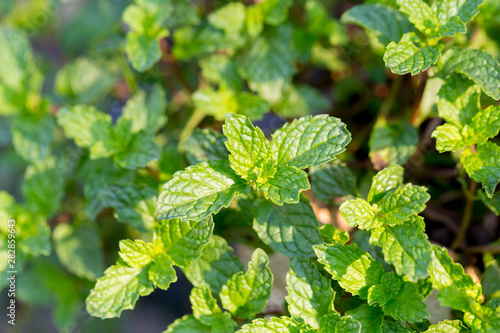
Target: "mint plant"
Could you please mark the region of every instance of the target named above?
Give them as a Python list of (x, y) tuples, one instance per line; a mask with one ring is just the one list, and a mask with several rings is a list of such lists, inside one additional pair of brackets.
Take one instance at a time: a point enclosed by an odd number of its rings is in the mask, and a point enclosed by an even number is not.
[[(15, 300), (17, 327), (46, 327), (47, 315), (39, 316), (40, 309), (49, 307), (57, 331), (120, 331), (133, 320), (147, 331), (182, 332), (367, 332), (500, 332), (500, 195), (497, 188), (500, 181), (500, 38), (500, 6), (494, 0), (414, 0), (345, 2), (315, 0), (211, 1), (161, 0), (102, 1), (60, 0), (5, 1), (0, 4), (0, 217), (0, 284), (10, 305)], [(165, 320), (144, 320), (144, 314)], [(11, 274), (16, 280), (13, 295)]]

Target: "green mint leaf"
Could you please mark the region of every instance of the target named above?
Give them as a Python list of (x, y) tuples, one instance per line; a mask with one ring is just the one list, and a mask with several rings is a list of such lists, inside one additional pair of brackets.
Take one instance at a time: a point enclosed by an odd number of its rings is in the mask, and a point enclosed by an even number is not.
[(46, 160), (38, 161), (38, 163), (27, 166), (24, 176), (25, 180), (21, 187), (27, 208), (32, 212), (41, 214), (45, 216), (51, 216), (57, 212), (61, 204), (64, 193), (64, 179), (61, 175), (61, 164), (56, 161), (52, 158), (47, 158)]
[(382, 331), (384, 332), (391, 333), (413, 333), (416, 332), (406, 326), (405, 326), (399, 322), (395, 322), (384, 320), (382, 327)]
[(410, 281), (415, 282), (428, 276), (428, 268), (432, 259), (432, 251), (426, 235), (424, 232), (425, 225), (423, 219), (418, 216), (412, 216), (403, 224), (391, 226), (385, 225), (373, 231), (370, 242), (382, 247), (385, 261), (391, 264), (395, 267), (397, 274), (406, 276)]
[(11, 126), (12, 138), (12, 143), (18, 155), (19, 155), (27, 161), (33, 163), (39, 163), (39, 161), (47, 158), (50, 154), (52, 149), (51, 147), (54, 141), (54, 130), (55, 126), (54, 118), (49, 115), (45, 115), (40, 118), (31, 116), (21, 116), (14, 118)]
[(210, 160), (228, 159), (229, 153), (225, 145), (226, 139), (222, 134), (208, 128), (202, 129), (197, 128), (189, 138), (182, 143), (182, 148), (186, 153), (186, 157), (189, 163), (194, 164)]
[(157, 233), (162, 242), (162, 248), (176, 265), (182, 267), (187, 267), (193, 261), (201, 256), (203, 246), (208, 243), (212, 234), (214, 226), (211, 216), (199, 221), (182, 221), (181, 219), (161, 220)]
[(314, 88), (306, 85), (289, 85), (281, 99), (273, 104), (273, 111), (282, 117), (287, 118), (300, 117), (327, 110), (330, 104), (328, 100), (321, 92)]
[(3, 26), (0, 30), (0, 44), (3, 45), (0, 55), (2, 62), (2, 72), (0, 75), (0, 114), (6, 116), (22, 113), (28, 110), (37, 109), (40, 102), (40, 93), (43, 81), (42, 75), (36, 66), (30, 43), (28, 37), (20, 30)]
[(142, 268), (146, 266), (154, 260), (155, 250), (153, 244), (145, 242), (141, 240), (137, 240), (133, 241), (128, 239), (120, 241), (119, 245), (120, 249), (119, 255), (129, 266), (137, 268)]
[(216, 299), (212, 295), (210, 289), (206, 286), (199, 287), (192, 288), (189, 298), (192, 305), (193, 315), (199, 320), (203, 322), (203, 316), (211, 315), (218, 313), (222, 313), (222, 311), (218, 305)]
[(310, 264), (307, 260), (296, 257), (290, 262), (290, 270), (286, 277), (288, 296), (285, 297), (288, 305), (288, 310), (293, 317), (297, 319), (301, 319), (313, 328), (318, 329), (320, 325), (320, 317), (333, 311), (333, 302), (335, 294), (329, 281), (319, 273), (315, 267)]
[(400, 11), (404, 13), (408, 16), (410, 22), (414, 24), (416, 28), (426, 35), (428, 36), (432, 36), (436, 34), (440, 26), (440, 22), (435, 13), (432, 9), (427, 3), (422, 0), (397, 0), (397, 3), (400, 7)]
[(92, 103), (109, 94), (114, 87), (118, 77), (118, 72), (105, 63), (97, 60), (85, 57), (80, 57), (75, 60), (67, 64), (56, 73), (54, 88), (57, 94), (69, 100), (74, 103)]
[[(141, 131), (132, 136), (131, 141), (114, 156), (115, 163), (122, 168), (134, 170), (141, 167), (146, 167), (149, 162), (158, 159), (159, 155), (159, 147), (154, 141), (155, 136), (153, 134)], [(127, 140), (124, 138), (120, 138), (119, 136), (114, 140)]]
[(197, 319), (192, 315), (186, 315), (181, 318), (176, 319), (167, 329), (164, 333), (211, 333), (211, 327), (203, 324)]
[(29, 214), (21, 208), (19, 207), (20, 210), (14, 215), (10, 215), (9, 219), (14, 218), (16, 221), (16, 239), (18, 239), (17, 245), (23, 254), (27, 255), (31, 255), (35, 257), (42, 255), (47, 256), (51, 253), (51, 246), (50, 237), (51, 233), (50, 226), (48, 225), (45, 217), (38, 214)]
[(391, 164), (397, 164), (401, 165), (405, 163), (416, 150), (418, 145), (419, 137), (417, 129), (413, 126), (409, 124), (395, 123), (390, 123), (385, 121), (377, 122), (373, 130), (370, 135), (369, 144), (370, 151), (369, 154), (371, 160), (374, 165), (375, 169), (381, 169)]
[(159, 85), (155, 85), (150, 91), (140, 90), (133, 95), (127, 102), (122, 112), (122, 117), (131, 120), (131, 133), (137, 133), (143, 130), (150, 133), (155, 133), (164, 126), (167, 121), (165, 111), (167, 104), (165, 91)]
[(236, 317), (251, 319), (257, 313), (261, 312), (265, 307), (270, 296), (273, 279), (272, 273), (268, 267), (268, 258), (266, 253), (260, 249), (256, 249), (253, 253), (246, 272), (239, 272), (233, 275), (231, 279), (222, 287), (220, 297), (223, 307), (232, 313)]
[(500, 180), (500, 167), (497, 162), (500, 158), (500, 147), (494, 143), (490, 142), (485, 143), (477, 146), (474, 154), (470, 148), (465, 149), (460, 156), (461, 163), (469, 175), (471, 177), (476, 181), (481, 183), (488, 197), (492, 198), (496, 187)]
[(379, 202), (388, 192), (393, 190), (403, 185), (403, 180), (404, 168), (398, 165), (390, 165), (377, 173), (372, 179), (372, 183), (367, 198), (368, 202), (373, 203)]
[(476, 285), (473, 281), (470, 275), (466, 274), (462, 266), (453, 262), (446, 250), (437, 246), (433, 245), (434, 256), (429, 269), (429, 273), (434, 288), (439, 291), (438, 298), (442, 306), (448, 306), (456, 310), (467, 312), (472, 312), (474, 302), (481, 302), (481, 286)]
[[(251, 323), (243, 325), (240, 330), (237, 331), (237, 333), (265, 333), (272, 332), (289, 333), (293, 333), (302, 332), (297, 327), (298, 323), (291, 319), (290, 317), (273, 317), (269, 320), (263, 319), (261, 318), (253, 320)], [(309, 333), (308, 331), (303, 333)]]
[(225, 123), (223, 126), (223, 132), (227, 139), (226, 146), (230, 153), (229, 159), (232, 169), (239, 175), (246, 180), (260, 184), (265, 183), (276, 171), (271, 155), (269, 143), (260, 129), (254, 126), (247, 117), (241, 115), (227, 114)]
[(218, 212), (223, 207), (227, 207), (237, 193), (248, 193), (249, 190), (247, 186), (234, 172), (229, 165), (229, 161), (207, 161), (187, 168), (174, 174), (173, 178), (162, 187), (162, 191), (159, 198), (155, 214), (157, 218), (166, 220), (176, 218), (180, 218), (184, 220), (199, 220)]
[[(188, 0), (171, 0), (172, 14), (166, 19), (165, 25), (171, 28), (175, 28), (181, 26), (196, 25), (200, 23), (200, 19), (198, 14), (197, 9), (195, 4)], [(169, 2), (162, 2), (162, 4), (169, 5), (170, 0)]]
[(123, 21), (132, 29), (127, 35), (127, 39), (125, 47), (125, 51), (133, 67), (139, 72), (143, 72), (153, 66), (161, 57), (161, 52), (159, 42), (160, 39), (168, 36), (168, 31), (161, 26), (171, 13), (173, 6), (166, 3), (162, 5), (158, 3), (143, 3), (139, 5), (132, 4), (128, 6), (123, 13)]
[(361, 324), (361, 333), (381, 333), (386, 332), (382, 330), (384, 318), (384, 313), (381, 308), (377, 307), (372, 307), (366, 304), (364, 304), (356, 308), (347, 312), (348, 315)]
[(379, 284), (374, 285), (369, 288), (367, 297), (367, 301), (369, 305), (376, 303), (383, 307), (387, 302), (395, 297), (399, 292), (403, 283), (401, 279), (394, 274), (394, 272), (390, 272), (383, 275), (382, 276)]
[(192, 94), (192, 99), (196, 109), (201, 110), (207, 114), (213, 116), (217, 120), (222, 121), (227, 113), (238, 113), (238, 103), (237, 98), (234, 92), (225, 88), (221, 88), (215, 91), (212, 87), (208, 87), (201, 90), (198, 90)]
[(392, 42), (398, 42), (405, 33), (413, 31), (414, 29), (407, 17), (398, 11), (388, 6), (381, 4), (365, 4), (353, 6), (342, 15), (341, 19), (343, 23), (352, 23), (361, 26), (368, 32), (376, 36), (381, 44), (386, 45)]
[(103, 319), (116, 317), (120, 315), (123, 310), (129, 309), (133, 309), (139, 297), (148, 295), (153, 291), (153, 287), (150, 281), (149, 283), (147, 271), (141, 268), (125, 266), (126, 265), (118, 264), (110, 267), (104, 272), (104, 276), (98, 279), (94, 288), (90, 293), (86, 300), (87, 311), (92, 315)]
[(469, 146), (474, 143), (474, 142), (465, 138), (461, 130), (454, 125), (449, 124), (445, 124), (437, 127), (435, 131), (432, 134), (432, 138), (436, 138), (436, 148), (439, 152), (454, 151)]
[(267, 180), (267, 182), (261, 185), (256, 184), (255, 188), (259, 193), (263, 193), (266, 198), (278, 205), (282, 205), (285, 203), (294, 203), (299, 202), (300, 193), (311, 188), (310, 187), (307, 173), (294, 167), (284, 166), (278, 166), (273, 176)]
[(94, 281), (97, 277), (101, 276), (104, 270), (104, 260), (101, 250), (99, 236), (95, 227), (90, 222), (79, 226), (75, 226), (68, 224), (60, 224), (55, 227), (52, 234), (54, 244), (54, 248), (58, 258), (62, 265), (70, 272), (81, 278), (85, 278)]
[(483, 110), (479, 110), (473, 118), (471, 125), (473, 134), (472, 137), (475, 144), (481, 144), (487, 142), (487, 139), (496, 137), (500, 131), (500, 106), (491, 106)]
[(266, 0), (261, 2), (256, 5), (262, 12), (264, 18), (264, 22), (270, 25), (279, 25), (283, 23), (287, 19), (288, 15), (288, 11), (294, 2), (290, 0)]
[(429, 201), (430, 196), (427, 192), (427, 188), (422, 186), (415, 186), (411, 184), (407, 184), (407, 185), (400, 187), (389, 193), (379, 202), (379, 213), (384, 224), (391, 225), (403, 224), (410, 216), (416, 215), (423, 211), (427, 202)]
[(319, 223), (309, 202), (304, 198), (296, 204), (286, 204), (278, 206), (266, 200), (260, 199), (255, 202), (252, 212), (254, 215), (253, 227), (263, 242), (275, 250), (288, 256), (293, 257), (297, 255), (304, 257), (314, 257), (314, 252), (312, 246), (320, 243), (322, 239), (318, 230)]
[(439, 116), (448, 122), (460, 128), (467, 124), (469, 124), (477, 111), (481, 109), (480, 102), (480, 90), (479, 86), (462, 74), (456, 73), (452, 73), (440, 89), (437, 97), (437, 105)]
[(114, 207), (114, 216), (118, 221), (129, 224), (135, 229), (141, 232), (145, 232), (152, 229), (151, 228), (157, 223), (153, 216), (155, 210), (157, 198), (157, 191), (147, 186), (112, 184), (94, 184), (93, 188), (89, 196), (90, 198), (86, 212), (91, 219), (95, 219), (100, 211), (107, 207)]
[(216, 54), (200, 59), (199, 63), (203, 77), (208, 81), (212, 83), (217, 84), (222, 87), (235, 91), (241, 91), (243, 86), (243, 81), (239, 75), (234, 60), (227, 56)]
[(371, 206), (368, 202), (363, 199), (357, 198), (359, 199), (345, 201), (340, 207), (339, 209), (342, 216), (348, 224), (349, 226), (356, 227), (363, 230), (366, 229), (371, 229), (376, 227), (380, 225), (381, 221), (377, 218), (378, 210), (377, 208)]
[[(289, 83), (296, 70), (293, 65), (294, 59), (294, 52), (292, 51), (293, 37), (293, 30), (291, 26), (287, 25), (281, 25), (275, 28), (269, 28), (252, 42), (249, 48), (247, 48), (237, 60), (238, 71), (243, 78), (247, 79), (250, 89), (269, 102), (275, 102), (281, 98), (285, 88)], [(275, 2), (275, 0), (267, 0), (262, 3)]]
[(376, 261), (368, 254), (354, 245), (344, 245), (337, 243), (338, 244), (319, 245), (313, 246), (319, 262), (325, 266), (326, 271), (330, 273), (333, 279), (337, 280), (340, 286), (347, 291), (355, 295), (359, 294), (362, 298), (366, 299), (370, 287), (379, 283), (381, 277), (385, 272), (380, 262)]
[(237, 99), (239, 108), (238, 112), (246, 116), (252, 120), (259, 120), (263, 118), (265, 113), (269, 112), (270, 104), (259, 96), (255, 94), (247, 92), (242, 92), (237, 94)]
[(108, 140), (113, 130), (110, 116), (102, 112), (91, 106), (81, 105), (70, 107), (63, 107), (57, 114), (57, 119), (58, 123), (64, 130), (67, 137), (74, 139), (77, 145), (84, 148), (90, 148), (101, 140)]
[(348, 167), (346, 164), (334, 159), (332, 162), (315, 167), (310, 168), (309, 172), (311, 179), (311, 185), (315, 196), (319, 199), (326, 203), (331, 203), (335, 201), (335, 199), (357, 194), (356, 177)]
[(431, 325), (424, 333), (458, 333), (467, 332), (467, 330), (462, 324), (460, 320), (445, 320), (435, 325)]
[(441, 71), (444, 73), (458, 72), (463, 74), (474, 81), (486, 94), (496, 100), (500, 99), (500, 65), (491, 55), (481, 50), (466, 48), (457, 48), (447, 52), (440, 63)]
[[(457, 25), (458, 26), (450, 31), (456, 31), (464, 34), (467, 30), (465, 26), (472, 18), (478, 14), (478, 6), (485, 0), (462, 0), (454, 3), (450, 2), (437, 2), (433, 3), (433, 9), (442, 26), (441, 30)], [(454, 34), (441, 34), (445, 36), (454, 36)]]
[(208, 20), (211, 25), (222, 30), (228, 34), (233, 33), (237, 33), (243, 29), (245, 22), (245, 5), (242, 3), (236, 2), (234, 3), (229, 3), (224, 6), (219, 8), (208, 15)]
[[(482, 290), (483, 294), (488, 301), (489, 302), (500, 302), (500, 293), (498, 292), (500, 289), (500, 265), (498, 261), (490, 254), (483, 255), (483, 260), (485, 264), (485, 269), (481, 279)], [(493, 307), (498, 309), (498, 306)]]
[(244, 267), (239, 258), (238, 258), (232, 254), (233, 250), (226, 242), (223, 238), (214, 235), (208, 244), (204, 246), (201, 257), (191, 262), (187, 268), (183, 270), (190, 282), (197, 287), (204, 285), (208, 285), (213, 292), (220, 293), (223, 285), (236, 273), (242, 271)]
[[(384, 57), (385, 66), (391, 69), (392, 73), (402, 75), (409, 73), (415, 75), (428, 69), (432, 64), (436, 64), (441, 55), (443, 44), (431, 45), (426, 45), (415, 33), (411, 32), (405, 34), (398, 43), (392, 42), (387, 45)], [(423, 3), (423, 0), (418, 1)]]
[(148, 267), (148, 276), (149, 280), (153, 283), (155, 287), (160, 289), (167, 290), (172, 282), (177, 281), (176, 273), (173, 267), (173, 263), (168, 255), (164, 253), (160, 253), (155, 255), (154, 260)]
[(419, 294), (416, 286), (408, 282), (404, 282), (401, 289), (397, 295), (383, 306), (383, 310), (385, 314), (393, 317), (394, 319), (404, 321), (411, 323), (418, 322), (430, 317), (427, 306), (423, 301), (423, 296)]
[(322, 238), (325, 243), (337, 243), (346, 244), (349, 240), (350, 239), (349, 234), (347, 231), (343, 231), (337, 228), (330, 224), (325, 224), (320, 227), (320, 233)]
[(278, 165), (283, 165), (292, 166), (300, 169), (313, 166), (317, 166), (335, 159), (335, 155), (344, 151), (346, 146), (351, 141), (351, 136), (344, 123), (337, 118), (325, 115), (314, 116), (316, 117), (309, 116), (296, 119), (291, 123), (287, 124), (273, 134), (273, 140), (271, 144), (272, 153)]
[(345, 316), (341, 317), (339, 313), (330, 313), (321, 317), (321, 322), (320, 326), (319, 333), (361, 333), (361, 324), (350, 316)]

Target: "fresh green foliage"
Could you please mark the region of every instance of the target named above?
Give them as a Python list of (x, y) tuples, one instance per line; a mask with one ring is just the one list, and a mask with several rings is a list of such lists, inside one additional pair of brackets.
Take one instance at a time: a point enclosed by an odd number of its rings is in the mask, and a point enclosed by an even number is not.
[[(165, 306), (175, 306), (180, 318), (164, 317), (167, 323), (151, 320), (145, 330), (163, 330), (167, 333), (205, 332), (376, 333), (485, 333), (500, 332), (500, 258), (499, 254), (500, 177), (500, 7), (497, 0), (369, 0), (362, 2), (303, 0), (210, 1), (206, 0), (5, 0), (0, 2), (0, 256), (0, 286), (11, 292), (10, 275), (16, 273), (15, 301), (19, 308), (18, 327), (38, 327), (38, 307), (51, 310), (54, 323), (60, 331), (120, 331), (131, 319), (82, 321), (82, 311), (101, 319), (115, 318), (136, 307), (141, 319), (142, 303), (166, 297), (146, 297), (157, 289), (170, 290)], [(159, 310), (149, 303), (148, 314)], [(184, 277), (193, 285), (186, 288)]]

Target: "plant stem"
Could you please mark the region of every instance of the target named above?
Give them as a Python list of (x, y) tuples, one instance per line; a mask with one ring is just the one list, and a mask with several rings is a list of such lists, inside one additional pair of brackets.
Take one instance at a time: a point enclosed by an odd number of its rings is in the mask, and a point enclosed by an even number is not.
[(125, 58), (121, 57), (120, 60), (120, 68), (121, 66), (123, 76), (128, 87), (131, 95), (133, 95), (137, 89), (137, 85), (134, 74), (130, 68), (128, 63), (125, 59)]
[(411, 116), (409, 121), (411, 125), (416, 126), (419, 116), (420, 110), (420, 106), (423, 95), (425, 88), (428, 76), (428, 72), (424, 71), (421, 76), (421, 78), (418, 89)]
[(380, 108), (377, 116), (377, 120), (384, 118), (386, 118), (389, 114), (396, 98), (399, 93), (401, 86), (402, 86), (403, 76), (399, 75), (397, 75), (392, 84), (389, 95)]
[(466, 194), (466, 203), (459, 231), (454, 241), (451, 246), (451, 249), (455, 250), (461, 245), (469, 228), (470, 222), (471, 222), (473, 203), (474, 205), (474, 199), (477, 188), (477, 183), (471, 178), (468, 192)]

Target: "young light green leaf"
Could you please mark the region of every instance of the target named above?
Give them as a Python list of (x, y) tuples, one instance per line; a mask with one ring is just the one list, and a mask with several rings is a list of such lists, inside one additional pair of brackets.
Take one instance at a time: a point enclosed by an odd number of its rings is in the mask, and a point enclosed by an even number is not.
[(437, 246), (433, 245), (434, 256), (429, 269), (429, 273), (434, 288), (439, 291), (438, 298), (442, 306), (448, 306), (456, 310), (467, 312), (473, 312), (473, 303), (480, 302), (481, 294), (481, 286), (475, 284), (470, 276), (465, 273), (462, 266), (453, 262), (446, 250)]
[(221, 301), (224, 308), (231, 312), (234, 316), (242, 318), (251, 318), (257, 313), (261, 312), (266, 305), (270, 296), (273, 279), (272, 273), (268, 267), (268, 258), (266, 253), (260, 249), (256, 249), (252, 255), (251, 261), (249, 262), (247, 271), (245, 273), (241, 272), (236, 273), (222, 288), (220, 295)]
[(296, 204), (286, 204), (282, 206), (278, 206), (264, 199), (255, 201), (253, 209), (254, 218), (253, 227), (263, 242), (275, 250), (288, 256), (292, 257), (299, 255), (306, 258), (314, 256), (314, 252), (312, 246), (321, 243), (322, 239), (318, 230), (319, 223), (310, 204), (304, 198)]
[(414, 29), (406, 16), (391, 7), (381, 4), (370, 4), (366, 4), (353, 6), (344, 13), (341, 18), (342, 22), (356, 24), (363, 27), (367, 32), (376, 36), (381, 44), (386, 45), (392, 42), (398, 43), (401, 38), (405, 33), (413, 31)]
[[(455, 2), (437, 2), (433, 3), (433, 9), (442, 27), (441, 30), (448, 29), (454, 25), (457, 25), (457, 28), (451, 30), (456, 32), (465, 33), (466, 29), (465, 25), (476, 15), (478, 14), (478, 6), (481, 5), (484, 0), (463, 0)], [(453, 36), (453, 34), (450, 35), (444, 34), (446, 36)]]
[(311, 188), (310, 186), (307, 173), (294, 167), (286, 166), (278, 166), (273, 176), (270, 178), (262, 185), (256, 184), (255, 188), (258, 193), (263, 193), (266, 198), (270, 200), (275, 204), (282, 205), (285, 203), (295, 203), (299, 202), (300, 193)]
[(354, 245), (344, 245), (337, 243), (335, 244), (327, 244), (315, 245), (314, 248), (319, 262), (324, 265), (326, 270), (331, 274), (333, 279), (337, 280), (342, 288), (355, 295), (359, 294), (361, 298), (366, 299), (370, 287), (379, 283), (381, 277), (385, 272), (380, 262), (376, 261), (368, 254)]
[(491, 55), (481, 50), (466, 48), (456, 48), (447, 52), (440, 63), (441, 71), (444, 73), (450, 74), (456, 71), (463, 74), (474, 81), (486, 94), (496, 100), (500, 99), (500, 65)]
[(440, 26), (440, 22), (435, 13), (432, 9), (427, 3), (422, 0), (397, 0), (397, 3), (400, 7), (400, 11), (406, 14), (409, 18), (410, 22), (414, 24), (416, 28), (426, 35), (429, 36), (435, 35)]
[(133, 241), (128, 239), (122, 240), (119, 244), (120, 250), (119, 255), (129, 266), (137, 268), (142, 268), (146, 266), (154, 260), (155, 251), (154, 247), (152, 243), (147, 243), (141, 240), (137, 240)]
[[(297, 329), (298, 323), (291, 318), (282, 316), (283, 317), (273, 317), (269, 320), (261, 318), (253, 320), (251, 323), (243, 325), (240, 330), (237, 331), (237, 333), (267, 333), (272, 332), (289, 333), (293, 333), (302, 332)], [(308, 331), (303, 333), (309, 333)]]
[(147, 270), (140, 268), (126, 266), (121, 264), (110, 266), (104, 273), (105, 275), (97, 280), (95, 287), (91, 291), (86, 300), (87, 311), (92, 315), (103, 319), (108, 318), (118, 317), (124, 309), (133, 309), (138, 298), (150, 294), (153, 290), (153, 285), (148, 279)]
[(500, 216), (500, 194), (494, 194), (491, 198), (487, 196), (487, 194), (483, 191), (479, 190), (478, 192), (482, 202), (492, 211), (495, 215)]
[(206, 161), (211, 160), (228, 159), (229, 153), (225, 145), (226, 139), (222, 134), (208, 128), (202, 129), (197, 128), (189, 138), (182, 143), (182, 150), (186, 152), (186, 158), (190, 164), (195, 164)]
[(431, 325), (424, 333), (460, 333), (467, 332), (467, 330), (462, 324), (460, 320), (445, 320), (435, 325)]
[(325, 224), (320, 227), (320, 233), (325, 243), (337, 243), (346, 244), (349, 240), (350, 239), (349, 234), (346, 230), (343, 231), (335, 227), (331, 224)]
[(272, 153), (279, 166), (283, 165), (292, 166), (300, 169), (312, 166), (317, 166), (335, 159), (335, 155), (344, 151), (346, 146), (351, 141), (351, 136), (344, 123), (337, 118), (326, 115), (320, 115), (315, 117), (309, 116), (296, 119), (291, 123), (287, 124), (273, 134), (273, 138), (271, 146)]
[(349, 226), (356, 227), (360, 229), (371, 229), (376, 227), (380, 225), (381, 221), (376, 218), (378, 213), (378, 209), (376, 207), (372, 207), (366, 200), (359, 198), (358, 199), (345, 201), (340, 207), (339, 210), (342, 216), (348, 224)]
[(248, 193), (249, 189), (242, 179), (238, 177), (230, 167), (228, 161), (221, 161), (212, 161), (204, 162), (189, 167), (182, 171), (175, 173), (173, 178), (163, 186), (158, 202), (155, 215), (159, 219), (167, 219), (180, 218), (184, 220), (199, 220), (218, 212), (223, 207), (227, 207), (237, 193)]
[(411, 323), (418, 322), (430, 317), (430, 315), (426, 305), (423, 301), (423, 296), (419, 294), (416, 286), (408, 282), (404, 282), (401, 289), (397, 295), (383, 306), (383, 310), (385, 314), (393, 317), (394, 319), (404, 321)]
[(229, 34), (232, 33), (238, 33), (244, 27), (245, 21), (245, 4), (237, 2), (232, 2), (234, 3), (229, 3), (224, 6), (219, 8), (208, 15), (208, 20), (211, 25), (222, 30)]
[[(140, 167), (146, 167), (149, 162), (158, 159), (159, 155), (159, 147), (154, 141), (155, 136), (152, 134), (144, 131), (140, 131), (132, 136), (131, 139), (127, 145), (120, 147), (120, 151), (113, 157), (118, 166), (128, 169), (134, 170)], [(115, 140), (124, 140), (121, 142), (126, 142), (125, 138), (115, 134)]]
[(368, 202), (372, 204), (380, 201), (388, 192), (397, 188), (403, 185), (403, 180), (404, 168), (398, 165), (390, 165), (377, 173), (372, 179), (372, 183), (367, 197)]
[(371, 243), (381, 247), (384, 254), (385, 261), (393, 265), (399, 275), (407, 277), (410, 281), (415, 282), (428, 276), (428, 268), (432, 260), (432, 250), (424, 230), (425, 225), (422, 217), (416, 216), (411, 216), (410, 219), (402, 224), (391, 226), (385, 225), (373, 231), (370, 240)]
[(346, 164), (336, 160), (331, 162), (317, 167), (311, 167), (309, 171), (311, 179), (311, 185), (315, 196), (319, 199), (326, 203), (332, 203), (335, 199), (351, 195), (355, 196), (357, 192), (356, 183), (356, 178), (352, 171), (348, 168)]
[(216, 90), (210, 87), (208, 87), (203, 89), (195, 91), (192, 96), (192, 99), (196, 109), (201, 110), (208, 115), (212, 116), (218, 121), (224, 120), (225, 115), (228, 113), (238, 113), (238, 103), (236, 95), (233, 91), (223, 87)]
[[(251, 89), (256, 92), (263, 98), (269, 102), (275, 102), (281, 98), (285, 88), (290, 81), (296, 70), (293, 65), (294, 57), (294, 52), (292, 51), (293, 35), (293, 30), (291, 26), (287, 25), (281, 25), (277, 27), (268, 29), (251, 43), (250, 47), (244, 51), (240, 58), (237, 59), (237, 64), (240, 75), (247, 80)], [(267, 0), (261, 3), (275, 2), (275, 0)]]
[(497, 185), (500, 181), (500, 167), (497, 162), (500, 160), (500, 147), (494, 143), (490, 142), (487, 142), (476, 147), (476, 152), (474, 152), (469, 148), (465, 149), (460, 156), (461, 163), (469, 175), (471, 177), (476, 181), (482, 183), (484, 189), (489, 198), (493, 197), (494, 192)]
[(57, 114), (57, 119), (58, 123), (64, 130), (67, 137), (74, 139), (77, 145), (84, 148), (90, 148), (99, 141), (109, 139), (112, 131), (111, 117), (91, 106), (81, 105), (70, 107), (63, 107)]
[(356, 308), (347, 312), (348, 315), (361, 324), (361, 333), (386, 333), (382, 330), (384, 317), (384, 313), (381, 308), (377, 307), (372, 307), (366, 304), (364, 304)]
[(266, 0), (259, 2), (256, 6), (261, 10), (264, 20), (264, 22), (270, 25), (280, 25), (285, 21), (288, 16), (289, 7), (293, 5), (293, 1), (289, 0)]
[[(443, 44), (431, 45), (426, 45), (417, 37), (415, 33), (411, 32), (405, 34), (398, 43), (392, 42), (387, 46), (384, 55), (385, 66), (391, 69), (394, 74), (405, 75), (403, 74), (411, 73), (411, 75), (415, 75), (428, 69), (432, 64), (436, 64), (441, 55)], [(418, 0), (418, 1), (423, 3), (423, 0)]]
[(427, 188), (420, 186), (415, 186), (411, 184), (407, 184), (394, 190), (383, 197), (379, 204), (379, 211), (380, 217), (385, 225), (395, 225), (404, 223), (410, 216), (417, 215), (425, 209), (426, 204), (429, 200), (430, 196), (427, 192)]
[(143, 130), (149, 133), (155, 133), (164, 126), (167, 121), (165, 111), (167, 104), (165, 91), (159, 85), (155, 85), (150, 91), (140, 90), (131, 97), (123, 109), (121, 117), (131, 120), (131, 133), (137, 133)]
[(62, 265), (70, 272), (81, 278), (85, 278), (94, 281), (99, 276), (101, 276), (104, 270), (104, 259), (100, 247), (99, 236), (96, 229), (92, 224), (87, 223), (76, 227), (69, 224), (59, 224), (53, 231), (52, 235), (54, 243), (54, 248), (58, 258)]
[(157, 232), (162, 242), (162, 248), (176, 265), (182, 267), (186, 267), (194, 260), (200, 257), (204, 245), (208, 243), (212, 234), (214, 226), (211, 216), (199, 221), (183, 221), (180, 219), (162, 220)]
[(156, 253), (154, 259), (154, 261), (149, 265), (148, 270), (148, 279), (154, 284), (155, 288), (159, 288), (164, 290), (168, 289), (171, 283), (177, 281), (176, 273), (173, 267), (173, 263), (168, 255), (164, 253)]
[(379, 170), (391, 164), (397, 164), (401, 165), (405, 163), (416, 150), (419, 138), (418, 132), (415, 127), (409, 124), (401, 123), (390, 123), (385, 121), (381, 121), (376, 123), (374, 128), (370, 135), (369, 144), (370, 151), (369, 155), (371, 160), (374, 165), (375, 169)]
[(204, 285), (208, 285), (213, 292), (220, 293), (223, 285), (235, 274), (243, 270), (244, 266), (238, 258), (232, 254), (233, 250), (226, 242), (224, 239), (218, 236), (212, 236), (210, 242), (204, 246), (202, 256), (196, 260), (192, 261), (188, 267), (183, 270), (190, 282), (197, 287)]
[(230, 152), (229, 159), (232, 168), (238, 175), (247, 180), (260, 184), (265, 184), (269, 177), (272, 177), (276, 171), (271, 155), (269, 143), (260, 129), (253, 126), (247, 117), (241, 115), (227, 114), (225, 123), (223, 126), (223, 132), (227, 139), (226, 146)]
[(206, 286), (202, 286), (200, 287), (196, 287), (192, 289), (189, 297), (192, 305), (193, 315), (199, 320), (203, 322), (202, 317), (208, 315), (210, 315), (218, 313), (222, 313), (222, 311), (218, 305), (216, 299), (212, 295), (210, 289)]
[(339, 313), (333, 312), (335, 313), (330, 313), (321, 317), (321, 322), (320, 326), (319, 333), (361, 333), (361, 324), (350, 316), (345, 316), (341, 317)]
[(472, 140), (467, 140), (463, 135), (459, 128), (454, 125), (450, 124), (445, 124), (437, 127), (432, 134), (432, 138), (436, 138), (436, 148), (439, 152), (454, 151), (469, 146), (474, 143)]
[(288, 305), (288, 310), (294, 318), (301, 319), (313, 328), (317, 330), (320, 326), (320, 317), (333, 311), (333, 302), (335, 294), (329, 281), (319, 273), (315, 267), (310, 264), (307, 260), (296, 257), (290, 262), (290, 270), (286, 277), (288, 296), (285, 298)]

